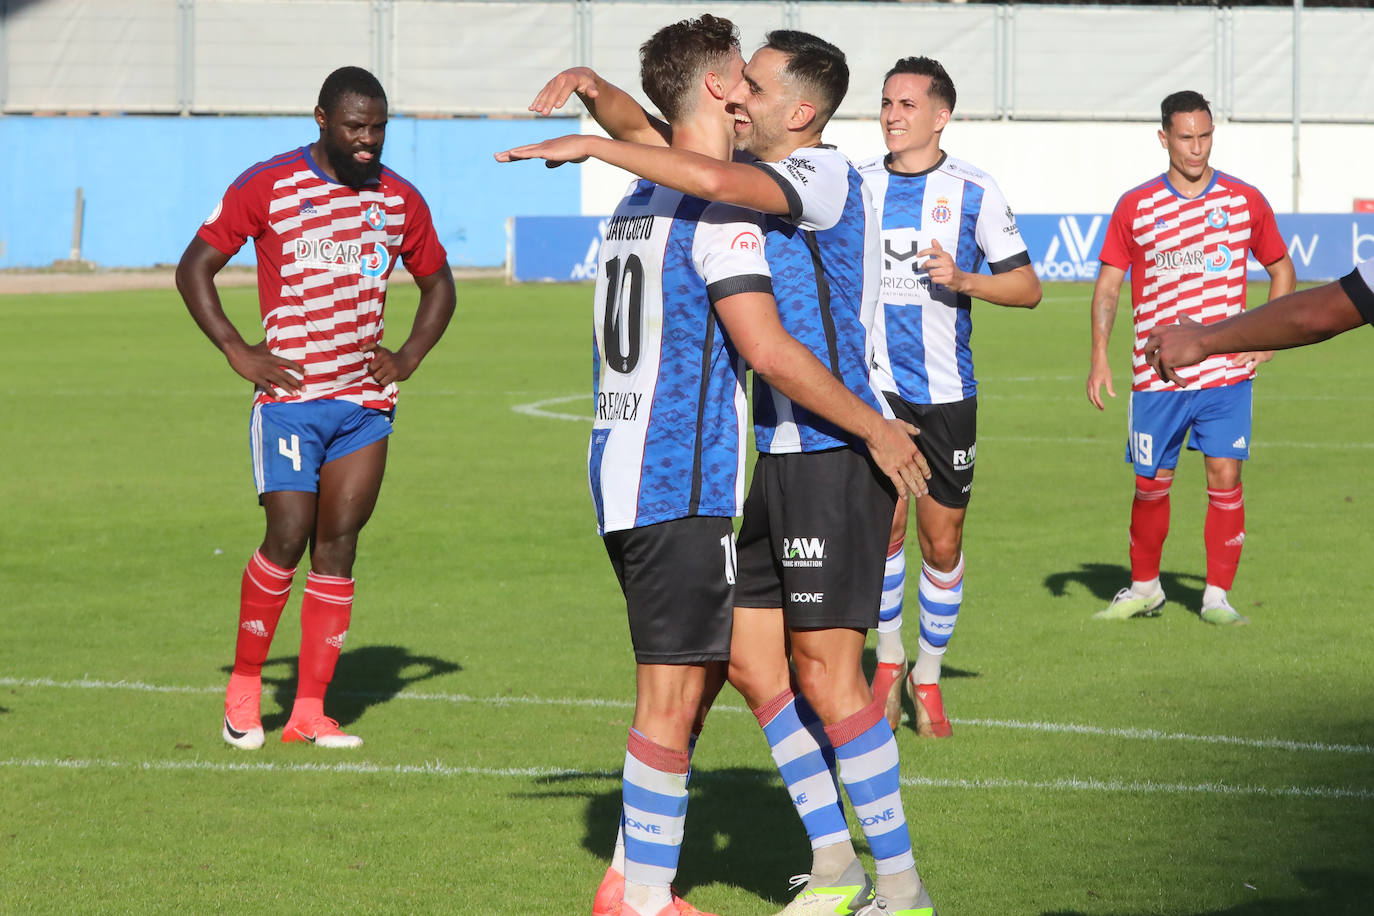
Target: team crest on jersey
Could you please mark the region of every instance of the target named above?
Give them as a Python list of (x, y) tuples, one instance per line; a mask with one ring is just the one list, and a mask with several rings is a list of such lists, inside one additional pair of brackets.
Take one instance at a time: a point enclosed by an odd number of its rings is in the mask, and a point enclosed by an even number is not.
[(1218, 207), (1211, 210), (1207, 213), (1206, 221), (1209, 226), (1215, 229), (1220, 229), (1226, 227), (1229, 222), (1229, 214), (1224, 210)]
[(385, 215), (381, 210), (376, 203), (372, 203), (364, 214), (364, 221), (372, 230), (381, 230), (385, 225), (386, 219)]
[(948, 197), (938, 197), (935, 205), (931, 211), (931, 218), (938, 223), (945, 223), (949, 221), (952, 215), (949, 205)]
[(746, 231), (738, 234), (731, 242), (730, 247), (733, 250), (737, 250), (758, 252), (762, 250), (762, 244), (760, 238), (756, 233)]

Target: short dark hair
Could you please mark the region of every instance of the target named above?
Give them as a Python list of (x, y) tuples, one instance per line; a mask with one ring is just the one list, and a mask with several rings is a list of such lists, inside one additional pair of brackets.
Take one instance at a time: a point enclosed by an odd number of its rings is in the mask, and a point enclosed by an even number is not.
[(941, 100), (952, 114), (955, 107), (957, 94), (951, 78), (943, 66), (935, 59), (924, 56), (902, 58), (897, 61), (884, 77), (884, 83), (896, 74), (907, 74), (931, 77), (931, 83), (928, 94), (933, 98)]
[(333, 111), (344, 96), (355, 95), (371, 99), (380, 99), (385, 106), (387, 100), (385, 91), (376, 77), (364, 68), (353, 66), (347, 66), (334, 70), (325, 80), (320, 91), (317, 104), (327, 115)]
[(704, 72), (720, 66), (740, 50), (738, 28), (728, 19), (704, 13), (699, 19), (685, 19), (664, 27), (653, 34), (640, 48), (641, 84), (647, 96), (670, 123), (690, 113), (696, 82)]
[(1170, 130), (1172, 123), (1172, 116), (1177, 113), (1183, 113), (1197, 111), (1205, 111), (1210, 119), (1212, 115), (1209, 103), (1203, 95), (1195, 91), (1183, 90), (1171, 94), (1165, 97), (1161, 104), (1161, 118), (1162, 128), (1166, 131)]
[(767, 33), (765, 46), (786, 54), (789, 60), (783, 69), (784, 73), (801, 83), (816, 108), (816, 125), (823, 128), (846, 96), (849, 82), (849, 70), (844, 53), (834, 45), (806, 32), (794, 30), (775, 30)]

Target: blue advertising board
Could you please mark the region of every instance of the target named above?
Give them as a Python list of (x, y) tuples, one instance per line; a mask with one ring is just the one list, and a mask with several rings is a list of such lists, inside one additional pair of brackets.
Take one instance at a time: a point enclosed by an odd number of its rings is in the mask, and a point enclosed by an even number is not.
[[(512, 278), (518, 280), (570, 281), (595, 279), (598, 246), (605, 227), (606, 217), (564, 216), (560, 217), (513, 217), (511, 226)], [(1295, 266), (1299, 281), (1318, 281), (1334, 279), (1347, 274), (1358, 261), (1374, 258), (1374, 214), (1277, 214), (1277, 222)], [(1018, 216), (1018, 223), (1037, 274), (1042, 280), (1091, 281), (1096, 277), (1100, 252), (1108, 221), (1107, 214), (1031, 214)], [(1264, 269), (1252, 259), (1248, 264), (1251, 279), (1266, 279)]]
[[(1279, 231), (1285, 238), (1299, 281), (1318, 281), (1335, 279), (1348, 273), (1358, 261), (1374, 258), (1374, 214), (1276, 214)], [(1109, 217), (1105, 214), (1066, 214), (1062, 215), (1020, 215), (1017, 220), (1037, 274), (1043, 280), (1094, 280)], [(1250, 279), (1264, 280), (1268, 276), (1260, 265), (1251, 258), (1248, 265)]]

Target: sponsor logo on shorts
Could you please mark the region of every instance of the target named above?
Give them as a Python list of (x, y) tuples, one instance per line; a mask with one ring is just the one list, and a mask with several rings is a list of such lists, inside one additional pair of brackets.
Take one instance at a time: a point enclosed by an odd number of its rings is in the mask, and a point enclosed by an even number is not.
[(1232, 444), (1232, 448), (1243, 449), (1247, 447), (1247, 442), (1245, 436), (1239, 436)]
[(824, 592), (791, 592), (789, 598), (790, 602), (794, 604), (824, 604)]
[(976, 442), (967, 449), (956, 449), (952, 451), (951, 458), (951, 462), (954, 469), (958, 471), (963, 471), (971, 469), (974, 466), (976, 453)]
[(820, 567), (824, 565), (825, 547), (825, 539), (810, 537), (788, 538), (784, 537), (783, 542), (782, 566), (787, 567)]

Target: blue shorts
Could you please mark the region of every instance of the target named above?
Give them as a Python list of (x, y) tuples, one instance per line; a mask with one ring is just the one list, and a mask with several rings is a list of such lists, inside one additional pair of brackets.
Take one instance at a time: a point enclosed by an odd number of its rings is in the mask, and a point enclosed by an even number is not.
[(1133, 464), (1137, 475), (1153, 479), (1159, 470), (1176, 468), (1185, 436), (1189, 433), (1187, 447), (1210, 457), (1248, 460), (1252, 418), (1252, 381), (1248, 380), (1234, 385), (1187, 391), (1131, 392), (1128, 413), (1128, 441), (1125, 460)]
[(320, 399), (301, 402), (263, 404), (253, 407), (250, 425), (250, 441), (255, 482), (258, 494), (279, 491), (318, 492), (321, 465), (388, 437), (392, 431), (392, 413), (333, 399)]

